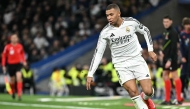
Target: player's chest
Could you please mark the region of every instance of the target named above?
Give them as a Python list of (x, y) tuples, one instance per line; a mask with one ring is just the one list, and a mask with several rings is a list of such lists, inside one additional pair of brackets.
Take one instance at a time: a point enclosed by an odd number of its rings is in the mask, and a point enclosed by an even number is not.
[(185, 34), (187, 35), (183, 35), (182, 38), (183, 39), (186, 46), (188, 46), (190, 41), (190, 34)]
[(21, 53), (21, 48), (17, 46), (10, 46), (8, 52), (9, 50), (9, 54), (12, 55)]
[(134, 33), (134, 28), (131, 26), (122, 26), (124, 27), (116, 28), (115, 28), (111, 30), (107, 33), (107, 37), (110, 43), (111, 44), (117, 43), (116, 44), (120, 43), (120, 44), (129, 42), (131, 40)]

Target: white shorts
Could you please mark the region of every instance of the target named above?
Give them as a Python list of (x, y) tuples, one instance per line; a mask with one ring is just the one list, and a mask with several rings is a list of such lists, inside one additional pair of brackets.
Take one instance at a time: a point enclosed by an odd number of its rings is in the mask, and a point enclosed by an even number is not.
[[(119, 79), (119, 83), (120, 81), (121, 86), (127, 81), (132, 80), (130, 79), (135, 79), (139, 81), (140, 80), (147, 79), (151, 79), (149, 69), (146, 62), (145, 61), (142, 57), (139, 58), (138, 56), (138, 60), (139, 61), (135, 60), (136, 61), (132, 60), (120, 63), (121, 64), (122, 64), (121, 66), (117, 66), (117, 68), (115, 65), (115, 68), (117, 72)], [(122, 66), (124, 65), (128, 65), (126, 67)], [(129, 64), (130, 62), (130, 66)]]

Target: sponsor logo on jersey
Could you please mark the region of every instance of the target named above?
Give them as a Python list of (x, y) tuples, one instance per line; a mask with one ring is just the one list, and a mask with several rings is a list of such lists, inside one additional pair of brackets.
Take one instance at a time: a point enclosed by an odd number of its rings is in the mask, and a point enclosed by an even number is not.
[(116, 38), (111, 38), (111, 42), (113, 43), (120, 44), (118, 43), (122, 44), (126, 42), (130, 42), (129, 41), (132, 36), (130, 35), (126, 35), (124, 36), (120, 36)]

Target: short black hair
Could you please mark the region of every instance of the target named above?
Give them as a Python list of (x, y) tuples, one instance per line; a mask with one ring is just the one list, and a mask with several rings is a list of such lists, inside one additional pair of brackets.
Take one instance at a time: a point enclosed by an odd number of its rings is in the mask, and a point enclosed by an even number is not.
[(116, 9), (120, 11), (120, 9), (118, 5), (116, 4), (109, 4), (106, 8), (106, 10), (109, 10), (113, 8), (114, 9)]
[(172, 18), (168, 15), (167, 15), (163, 17), (163, 19), (167, 19), (172, 20)]

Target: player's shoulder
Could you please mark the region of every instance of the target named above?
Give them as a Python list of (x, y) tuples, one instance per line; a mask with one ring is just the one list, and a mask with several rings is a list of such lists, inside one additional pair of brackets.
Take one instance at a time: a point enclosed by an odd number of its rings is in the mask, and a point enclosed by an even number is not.
[(24, 46), (20, 43), (18, 43), (17, 46), (22, 47)]
[(125, 20), (123, 21), (130, 21), (136, 19), (132, 17), (121, 17)]
[(181, 39), (186, 39), (187, 38), (186, 33), (185, 31), (181, 31), (179, 35)]
[(111, 28), (110, 24), (109, 23), (105, 26), (104, 27), (101, 31), (100, 34), (106, 34)]
[(7, 48), (8, 48), (12, 45), (9, 43), (4, 46)]
[(124, 25), (130, 25), (135, 26), (141, 24), (138, 20), (132, 17), (122, 17), (124, 21)]
[(185, 35), (185, 31), (181, 31), (180, 34), (181, 35)]
[(125, 20), (123, 21), (134, 22), (135, 22), (139, 23), (140, 22), (136, 19), (132, 17), (121, 17)]

